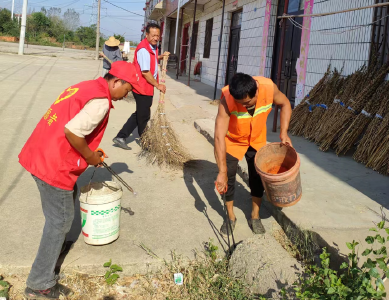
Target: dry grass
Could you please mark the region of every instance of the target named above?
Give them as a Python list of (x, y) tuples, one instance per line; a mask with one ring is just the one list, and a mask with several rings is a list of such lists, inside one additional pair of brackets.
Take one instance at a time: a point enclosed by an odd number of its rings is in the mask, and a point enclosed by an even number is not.
[[(195, 251), (195, 260), (190, 260), (174, 253), (171, 253), (171, 261), (168, 262), (160, 258), (144, 245), (140, 245), (147, 253), (156, 259), (164, 262), (164, 267), (157, 272), (144, 275), (138, 275), (123, 277), (119, 278), (116, 284), (112, 286), (107, 285), (103, 276), (90, 275), (75, 271), (64, 274), (60, 282), (73, 290), (73, 295), (60, 299), (67, 300), (117, 300), (121, 299), (138, 300), (171, 300), (175, 299), (200, 300), (244, 300), (253, 299), (249, 294), (247, 287), (237, 279), (230, 277), (228, 269), (228, 260), (224, 257), (218, 257), (217, 252), (217, 248), (210, 243), (206, 243), (204, 251)], [(12, 284), (11, 291), (11, 300), (22, 300), (26, 277), (17, 276), (5, 277)], [(174, 273), (182, 273), (184, 277), (183, 285), (176, 285), (173, 279)]]

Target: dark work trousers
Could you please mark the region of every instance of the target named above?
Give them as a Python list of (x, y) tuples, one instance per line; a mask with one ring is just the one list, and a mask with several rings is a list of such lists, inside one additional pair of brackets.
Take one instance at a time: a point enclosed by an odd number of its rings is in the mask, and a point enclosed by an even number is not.
[(152, 107), (153, 96), (149, 96), (133, 93), (136, 103), (136, 110), (130, 117), (124, 125), (117, 135), (118, 138), (124, 138), (124, 139), (128, 138), (133, 131), (138, 127), (139, 136), (141, 136), (145, 129), (150, 118), (151, 110), (150, 112), (151, 105)]
[[(257, 152), (255, 149), (250, 146), (247, 151), (245, 155), (248, 167), (249, 179), (249, 186), (251, 190), (251, 196), (262, 198), (264, 193), (264, 188), (261, 179), (260, 175), (256, 172), (255, 165), (255, 156)], [(227, 201), (233, 200), (235, 190), (235, 186), (236, 176), (239, 160), (231, 155), (227, 153), (226, 157), (227, 167), (228, 185), (228, 189), (225, 195)]]

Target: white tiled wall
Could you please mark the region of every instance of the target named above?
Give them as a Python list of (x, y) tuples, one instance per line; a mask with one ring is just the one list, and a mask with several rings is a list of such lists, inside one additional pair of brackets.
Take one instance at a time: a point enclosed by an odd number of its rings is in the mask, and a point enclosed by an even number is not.
[[(344, 69), (343, 74), (348, 75), (352, 73), (365, 63), (368, 59), (371, 39), (371, 26), (362, 27), (355, 30), (350, 30), (362, 25), (370, 24), (373, 19), (373, 9), (362, 10), (320, 17), (312, 19), (310, 42), (308, 57), (305, 90), (306, 95), (317, 82), (321, 79), (331, 61), (332, 66), (341, 69), (344, 62)], [(371, 5), (375, 4), (375, 0), (316, 0), (313, 9), (314, 14), (319, 13), (337, 11)], [(345, 32), (340, 34), (334, 34), (334, 32)]]
[[(237, 8), (232, 6), (233, 0), (226, 1), (223, 35), (219, 67), (218, 85), (219, 89), (225, 85), (225, 79), (227, 64), (228, 47), (231, 19), (232, 12), (238, 10), (239, 8), (243, 9), (239, 52), (238, 61), (238, 72), (244, 72), (251, 75), (258, 75), (259, 73), (261, 46), (266, 0), (239, 0)], [(192, 61), (191, 74), (193, 74), (193, 69), (197, 61), (202, 61), (202, 68), (201, 81), (210, 85), (215, 85), (217, 59), (219, 44), (219, 39), (221, 20), (222, 6), (222, 2), (218, 1), (211, 1), (204, 6), (204, 12), (197, 12), (196, 20), (199, 20), (199, 26), (196, 53), (196, 58)], [(203, 58), (206, 20), (214, 17), (213, 24), (211, 50), (209, 58)], [(189, 15), (184, 18), (184, 25), (188, 22), (193, 22)], [(269, 37), (268, 43), (271, 43), (271, 49), (268, 49), (272, 55), (272, 33)], [(267, 72), (270, 77), (270, 63)], [(191, 35), (191, 28), (188, 33)], [(275, 4), (277, 0), (272, 0)]]

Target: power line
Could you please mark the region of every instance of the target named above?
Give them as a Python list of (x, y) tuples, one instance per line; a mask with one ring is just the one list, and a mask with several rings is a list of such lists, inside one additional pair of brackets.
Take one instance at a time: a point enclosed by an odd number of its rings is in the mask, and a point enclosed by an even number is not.
[(366, 9), (371, 8), (387, 6), (389, 5), (389, 2), (384, 2), (386, 3), (380, 3), (368, 6), (360, 7), (344, 10), (332, 12), (325, 13), (311, 14), (293, 15), (289, 15), (285, 14), (282, 16), (276, 17), (279, 19), (289, 18), (300, 17), (318, 17), (336, 14), (342, 13), (349, 12)]
[(116, 5), (112, 3), (107, 0), (103, 0), (106, 2), (116, 7), (128, 12), (133, 14), (136, 15), (143, 17), (145, 16), (140, 14), (139, 14), (126, 9), (122, 7)]

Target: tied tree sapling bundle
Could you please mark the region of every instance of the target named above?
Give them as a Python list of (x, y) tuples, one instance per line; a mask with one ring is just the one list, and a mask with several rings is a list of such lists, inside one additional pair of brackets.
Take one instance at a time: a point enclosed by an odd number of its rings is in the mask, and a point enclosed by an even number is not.
[[(142, 151), (139, 155), (142, 157), (146, 157), (147, 161), (152, 164), (157, 163), (159, 166), (164, 165), (173, 168), (182, 168), (187, 161), (190, 160), (190, 156), (180, 142), (166, 117), (165, 108), (164, 94), (160, 91), (160, 98), (157, 109), (151, 121), (151, 124), (142, 135), (141, 142)], [(166, 75), (166, 69), (168, 58), (168, 56), (164, 56), (163, 61), (160, 83), (165, 85)]]
[(310, 113), (307, 121), (305, 125), (304, 133), (304, 137), (308, 139), (314, 139), (318, 125), (321, 123), (321, 120), (329, 106), (333, 101), (334, 97), (339, 93), (343, 85), (345, 80), (341, 76), (341, 72), (339, 73), (336, 68), (333, 72), (332, 76), (329, 80), (319, 98), (318, 102), (313, 109), (310, 109)]
[(353, 121), (347, 130), (343, 134), (338, 141), (336, 145), (336, 152), (338, 155), (345, 154), (354, 146), (369, 124), (372, 121), (374, 116), (377, 112), (385, 96), (385, 94), (389, 92), (388, 88), (388, 84), (382, 84), (375, 93), (365, 105), (360, 114), (356, 115), (352, 115), (351, 118)]
[(375, 135), (374, 148), (373, 146), (374, 151), (368, 160), (366, 166), (375, 170), (382, 174), (387, 174), (389, 153), (389, 113), (387, 113), (380, 126), (379, 126), (377, 134)]
[(358, 146), (356, 151), (353, 156), (356, 161), (366, 164), (369, 160), (377, 148), (379, 146), (377, 142), (379, 139), (378, 135), (380, 131), (379, 130), (382, 123), (389, 110), (389, 81), (385, 84), (388, 86), (386, 94), (384, 94), (379, 108), (373, 119), (370, 123), (361, 141)]
[[(388, 65), (384, 65), (378, 72), (375, 72), (375, 68), (368, 68), (368, 71), (366, 75), (366, 79), (363, 90), (356, 94), (354, 92), (355, 99), (351, 99), (347, 102), (346, 102), (344, 107), (338, 111), (335, 118), (333, 119), (333, 123), (331, 124), (323, 142), (321, 143), (320, 150), (327, 151), (330, 147), (336, 143), (338, 139), (347, 129), (351, 123), (354, 115), (359, 113), (363, 108), (366, 103), (372, 96), (385, 78), (388, 71)], [(372, 71), (375, 74), (371, 74)]]
[(327, 151), (332, 143), (332, 138), (329, 144), (324, 143), (328, 138), (333, 136), (333, 131), (337, 129), (332, 127), (335, 121), (341, 116), (347, 105), (353, 101), (353, 97), (357, 95), (362, 88), (366, 77), (367, 71), (367, 66), (362, 66), (359, 70), (352, 74), (348, 80), (343, 92), (340, 93), (339, 98), (335, 98), (323, 117), (322, 121), (317, 130), (315, 137), (315, 142), (321, 146), (320, 149), (323, 151)]
[(305, 120), (307, 116), (306, 112), (311, 104), (312, 99), (314, 99), (324, 88), (327, 80), (330, 74), (330, 69), (331, 65), (329, 65), (326, 72), (322, 78), (313, 88), (307, 96), (305, 96), (301, 103), (296, 107), (293, 110), (289, 126), (289, 131), (293, 134), (297, 133), (301, 127), (301, 124), (305, 124)]

